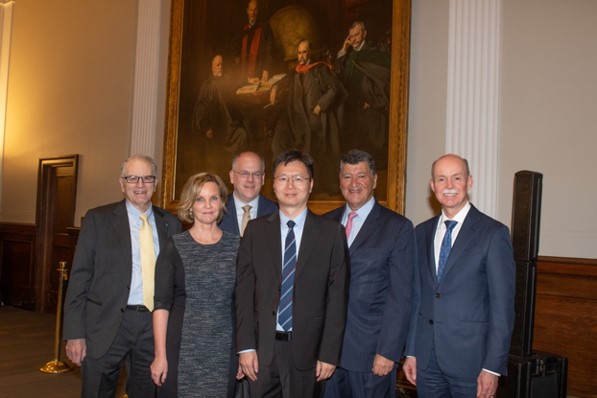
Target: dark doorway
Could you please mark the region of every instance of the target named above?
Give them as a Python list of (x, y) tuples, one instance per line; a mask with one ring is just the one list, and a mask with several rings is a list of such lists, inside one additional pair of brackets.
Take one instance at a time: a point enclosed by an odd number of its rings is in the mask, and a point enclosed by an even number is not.
[(38, 250), (37, 263), (37, 284), (36, 310), (46, 312), (56, 312), (58, 286), (60, 282), (57, 270), (60, 261), (66, 261), (69, 270), (72, 260), (74, 247), (76, 242), (72, 242), (74, 235), (69, 233), (69, 228), (73, 228), (76, 203), (77, 169), (79, 155), (40, 159), (38, 174), (38, 193), (36, 218)]

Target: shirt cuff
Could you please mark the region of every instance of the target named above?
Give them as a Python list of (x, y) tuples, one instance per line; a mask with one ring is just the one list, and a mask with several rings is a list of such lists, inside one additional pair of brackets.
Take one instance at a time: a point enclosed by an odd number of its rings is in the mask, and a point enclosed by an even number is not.
[(484, 371), (497, 376), (500, 377), (501, 375), (499, 373), (495, 372), (492, 371), (484, 368), (482, 368), (482, 371)]
[(239, 354), (249, 352), (254, 352), (257, 350), (255, 349), (245, 349), (247, 350), (243, 350), (236, 353)]

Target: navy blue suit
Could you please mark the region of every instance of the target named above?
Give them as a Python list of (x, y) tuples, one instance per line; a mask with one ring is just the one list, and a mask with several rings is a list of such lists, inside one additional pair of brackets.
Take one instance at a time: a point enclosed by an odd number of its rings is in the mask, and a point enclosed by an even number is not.
[[(240, 228), (238, 223), (238, 219), (233, 195), (230, 195), (226, 203), (226, 211), (222, 219), (219, 224), (219, 227), (223, 230), (240, 236)], [(257, 217), (260, 217), (278, 211), (277, 204), (261, 195), (260, 195), (258, 200)]]
[[(380, 205), (376, 202), (349, 249), (350, 277), (348, 312), (347, 321), (343, 342), (340, 366), (345, 370), (367, 373), (376, 378), (371, 372), (375, 355), (379, 354), (388, 359), (399, 362), (404, 349), (411, 317), (413, 276), (416, 260), (414, 227), (410, 220)], [(343, 206), (325, 215), (325, 217), (341, 222), (346, 206)]]
[[(440, 283), (436, 282), (436, 264), (434, 250), (434, 239), (439, 220), (437, 216), (417, 226), (416, 231), (418, 258), (418, 269), (415, 275), (415, 307), (405, 354), (416, 357), (417, 373), (428, 368), (433, 347), (439, 369), (447, 378), (470, 379), (475, 380), (483, 368), (503, 375), (507, 374), (507, 361), (514, 321), (515, 279), (515, 266), (508, 228), (471, 206), (451, 250)], [(424, 381), (417, 377), (417, 388)]]

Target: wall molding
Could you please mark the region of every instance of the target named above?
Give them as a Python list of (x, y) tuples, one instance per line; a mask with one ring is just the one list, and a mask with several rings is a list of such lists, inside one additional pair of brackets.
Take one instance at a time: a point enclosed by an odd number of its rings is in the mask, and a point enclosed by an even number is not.
[(447, 103), (445, 149), (447, 153), (456, 153), (468, 159), (474, 181), (471, 193), (471, 199), (479, 209), (490, 216), (495, 218), (497, 214), (498, 180), (498, 139), (501, 27), (501, 0), (449, 0)]

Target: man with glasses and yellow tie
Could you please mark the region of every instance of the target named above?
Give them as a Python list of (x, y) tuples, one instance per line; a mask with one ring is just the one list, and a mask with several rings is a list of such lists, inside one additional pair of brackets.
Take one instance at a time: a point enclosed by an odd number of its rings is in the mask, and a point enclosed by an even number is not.
[(148, 156), (133, 155), (122, 164), (120, 184), (125, 200), (89, 210), (83, 220), (75, 254), (65, 301), (63, 337), (67, 340), (66, 349), (67, 356), (74, 364), (82, 366), (82, 397), (114, 397), (121, 368), (126, 364), (128, 377), (126, 390), (129, 398), (154, 397), (155, 389), (150, 372), (154, 349), (152, 322), (155, 260), (170, 235), (181, 232), (181, 225), (177, 218), (152, 204), (151, 199), (158, 183), (156, 162)]
[(226, 203), (226, 211), (219, 225), (222, 230), (242, 236), (247, 224), (249, 220), (278, 211), (278, 209), (275, 203), (261, 195), (260, 192), (265, 180), (265, 166), (263, 158), (259, 154), (252, 152), (242, 152), (234, 157), (232, 164), (232, 168), (229, 173), (230, 181), (233, 186), (233, 194), (230, 195)]

